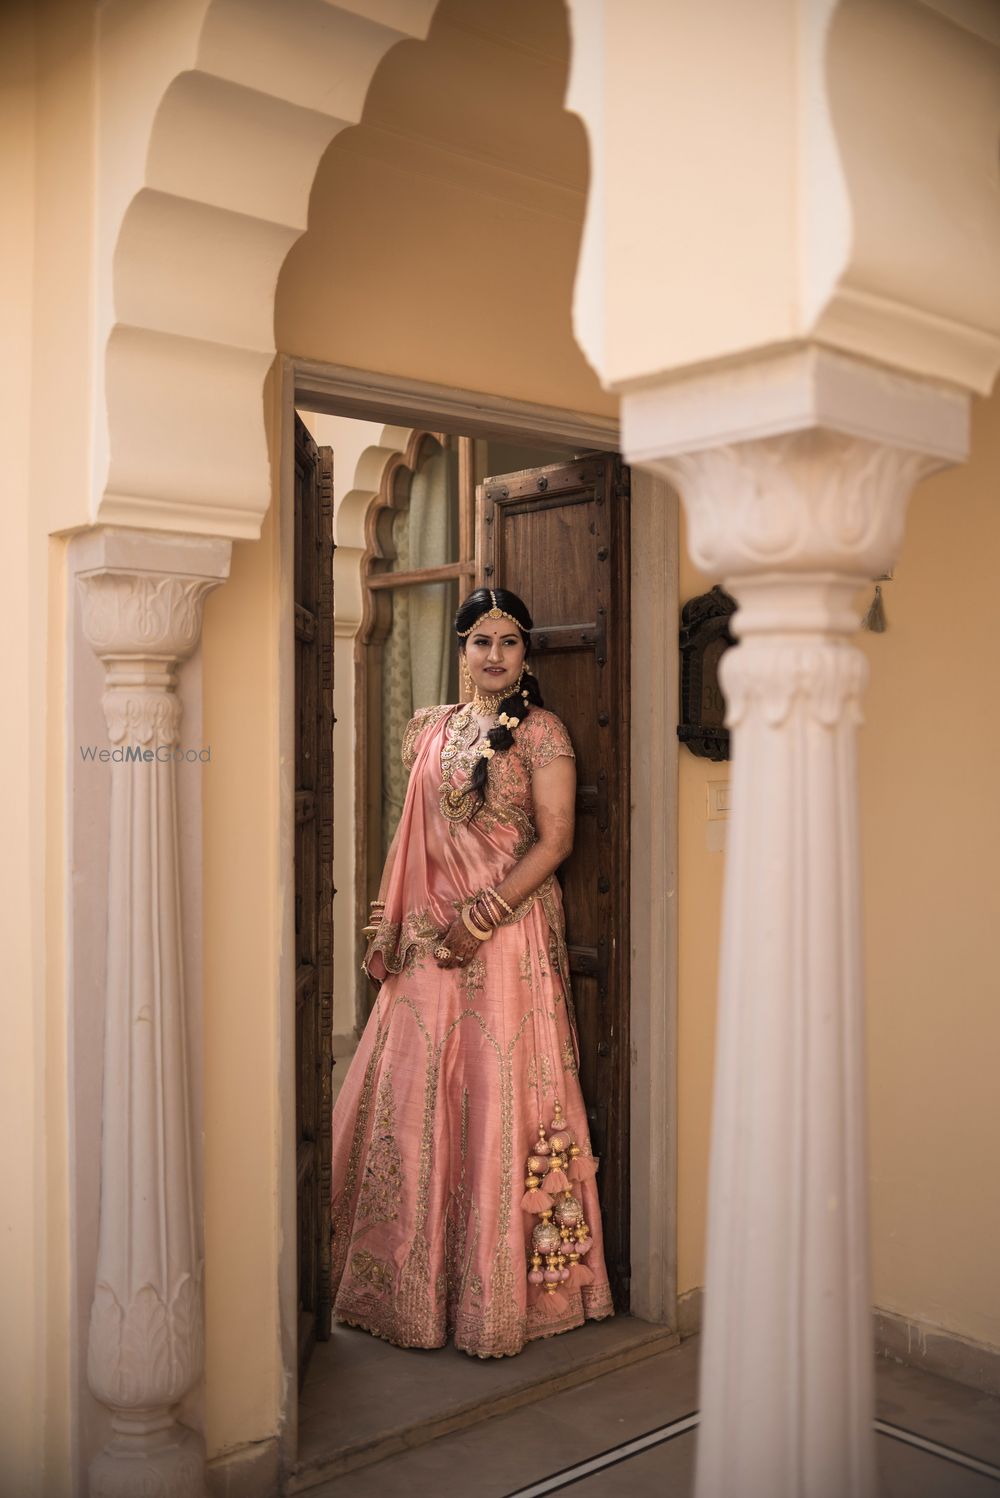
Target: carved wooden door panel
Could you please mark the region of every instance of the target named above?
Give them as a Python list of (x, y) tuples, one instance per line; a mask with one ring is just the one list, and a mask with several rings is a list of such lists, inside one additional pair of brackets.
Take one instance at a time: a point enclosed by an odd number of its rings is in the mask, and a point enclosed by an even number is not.
[(329, 1338), (331, 1318), (330, 1229), (332, 1100), (333, 786), (333, 456), (331, 448), (318, 448), (301, 422), (295, 418), (295, 548), (294, 573), (296, 731), (295, 760), (295, 911), (296, 977), (295, 990), (298, 1276), (299, 1309), (298, 1336), (300, 1381), (315, 1341)]
[(486, 479), (477, 492), (479, 583), (507, 587), (525, 599), (535, 622), (531, 660), (547, 705), (567, 723), (577, 757), (578, 785), (575, 848), (558, 874), (564, 891), (572, 981), (581, 1045), (581, 1083), (588, 1110), (594, 1151), (602, 1157), (599, 1183), (608, 1268), (617, 1307), (627, 1310), (629, 1285), (629, 894), (628, 871), (629, 773), (629, 475), (617, 455), (603, 454)]

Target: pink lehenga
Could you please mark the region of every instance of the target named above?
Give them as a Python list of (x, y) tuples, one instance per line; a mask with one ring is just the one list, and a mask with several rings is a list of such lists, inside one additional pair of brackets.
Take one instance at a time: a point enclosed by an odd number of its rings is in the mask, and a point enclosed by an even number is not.
[(402, 755), (411, 777), (388, 874), (383, 881), (384, 916), (367, 951), (366, 968), (383, 983), (333, 1114), (333, 1288), (335, 1317), (404, 1347), (440, 1348), (452, 1334), (457, 1348), (481, 1357), (517, 1354), (527, 1342), (614, 1314), (603, 1254), (596, 1170), (578, 1078), (578, 1053), (559, 885), (552, 875), (462, 968), (440, 969), (431, 952), (467, 897), (501, 881), (534, 840), (531, 771), (557, 756), (574, 754), (565, 728), (554, 714), (534, 707), (517, 730), (513, 747), (489, 761), (487, 799), (470, 822), (468, 783), (476, 758), (477, 722), (459, 706), (420, 711), (407, 727)]

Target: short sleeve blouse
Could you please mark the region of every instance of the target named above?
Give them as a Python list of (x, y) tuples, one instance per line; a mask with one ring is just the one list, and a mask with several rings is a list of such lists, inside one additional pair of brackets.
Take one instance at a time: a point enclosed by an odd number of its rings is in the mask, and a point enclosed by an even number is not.
[(515, 731), (515, 742), (518, 753), (532, 773), (548, 764), (557, 757), (576, 758), (566, 726), (554, 713), (544, 709), (532, 708), (525, 720)]
[(403, 768), (409, 771), (412, 767), (416, 757), (418, 740), (423, 730), (434, 723), (451, 710), (450, 705), (443, 705), (419, 709), (409, 721), (403, 735), (401, 754)]

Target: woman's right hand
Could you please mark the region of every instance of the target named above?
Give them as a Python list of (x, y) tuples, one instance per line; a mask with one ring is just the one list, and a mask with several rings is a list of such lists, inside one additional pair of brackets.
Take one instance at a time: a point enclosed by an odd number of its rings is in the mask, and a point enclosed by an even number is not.
[[(440, 968), (447, 969), (465, 966), (470, 960), (476, 956), (482, 943), (468, 931), (459, 915), (451, 925), (435, 944), (435, 960)], [(437, 948), (447, 948), (451, 955), (448, 959), (436, 957)]]

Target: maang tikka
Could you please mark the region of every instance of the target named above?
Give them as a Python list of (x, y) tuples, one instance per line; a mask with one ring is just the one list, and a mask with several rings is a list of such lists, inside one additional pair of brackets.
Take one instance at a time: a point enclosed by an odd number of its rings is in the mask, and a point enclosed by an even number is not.
[(498, 605), (495, 592), (490, 588), (489, 593), (492, 607), (477, 618), (469, 629), (462, 631), (456, 631), (459, 638), (463, 639), (469, 637), (485, 619), (494, 619), (507, 618), (516, 626), (520, 633), (525, 634), (524, 628), (516, 618), (508, 612), (500, 609)]

